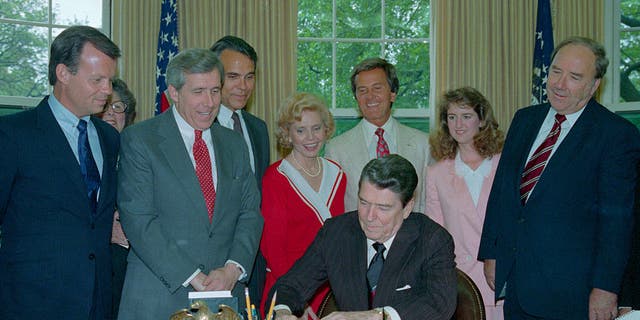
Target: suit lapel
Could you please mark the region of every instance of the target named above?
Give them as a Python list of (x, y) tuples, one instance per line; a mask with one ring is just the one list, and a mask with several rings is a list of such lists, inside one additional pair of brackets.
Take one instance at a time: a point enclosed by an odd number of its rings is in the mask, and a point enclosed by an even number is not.
[[(111, 189), (115, 187), (115, 181), (109, 181), (109, 178), (115, 176), (115, 173), (111, 171), (114, 169), (110, 164), (113, 163), (113, 159), (118, 157), (110, 152), (112, 151), (105, 140), (105, 132), (103, 127), (97, 122), (102, 120), (98, 120), (97, 118), (91, 117), (91, 121), (92, 121), (96, 129), (98, 136), (102, 154), (103, 162), (102, 174), (100, 188), (100, 196), (98, 200), (98, 207), (95, 213), (99, 214), (105, 211), (103, 207), (105, 203), (105, 197), (101, 196), (111, 193)], [(111, 212), (111, 210), (106, 210), (106, 212)]]
[(407, 264), (412, 262), (411, 258), (415, 249), (415, 242), (418, 237), (418, 232), (415, 224), (411, 223), (410, 219), (407, 218), (397, 233), (386, 259), (378, 284), (373, 304), (375, 306), (382, 305), (386, 305), (385, 302), (390, 301), (391, 296), (397, 287), (406, 285), (406, 283), (398, 283), (399, 275), (402, 274)]
[(220, 214), (226, 211), (224, 208), (226, 201), (218, 201), (218, 199), (233, 199), (234, 197), (228, 193), (231, 192), (227, 186), (231, 185), (234, 178), (233, 173), (234, 162), (230, 152), (225, 152), (222, 148), (224, 142), (220, 135), (220, 130), (227, 130), (218, 123), (213, 125), (211, 128), (212, 143), (215, 155), (215, 167), (217, 175), (216, 194), (216, 202), (214, 208), (213, 220), (210, 226), (212, 228), (220, 224), (215, 222), (220, 218)]
[(416, 154), (417, 150), (417, 145), (415, 140), (415, 136), (409, 134), (405, 131), (403, 126), (394, 118), (390, 118), (394, 123), (397, 133), (397, 145), (398, 149), (397, 153), (403, 155), (407, 159), (420, 159)]
[(591, 128), (597, 123), (594, 117), (595, 102), (592, 98), (583, 112), (574, 124), (567, 135), (560, 144), (550, 158), (535, 187), (530, 196), (529, 200), (535, 199), (540, 192), (544, 192), (547, 183), (552, 183), (555, 177), (560, 175), (563, 170), (569, 166), (577, 154), (582, 154), (582, 150), (589, 146), (584, 142), (589, 140), (588, 136), (599, 131)]
[(250, 142), (250, 147), (251, 147), (254, 159), (254, 166), (256, 173), (258, 170), (259, 164), (262, 163), (261, 155), (256, 148), (256, 142), (258, 133), (252, 119), (248, 116), (248, 112), (242, 110), (243, 118), (245, 121)]
[(167, 111), (155, 117), (161, 117), (157, 127), (156, 134), (161, 137), (159, 144), (159, 148), (164, 156), (167, 164), (175, 176), (177, 181), (182, 185), (182, 189), (187, 195), (196, 211), (185, 210), (186, 213), (191, 213), (197, 216), (196, 219), (201, 219), (203, 223), (209, 224), (205, 201), (194, 169), (172, 111)]
[[(86, 195), (87, 193), (82, 176), (79, 164), (64, 133), (60, 127), (53, 114), (47, 101), (49, 97), (45, 97), (41, 103), (37, 106), (37, 126), (41, 132), (38, 138), (42, 140), (40, 143), (48, 149), (51, 161), (59, 163), (56, 166), (64, 169), (73, 189), (72, 193), (79, 195)], [(73, 212), (80, 216), (85, 215), (89, 217), (86, 213), (89, 207), (89, 201), (87, 196), (79, 197), (77, 204), (79, 208), (87, 208), (87, 210), (79, 210)]]

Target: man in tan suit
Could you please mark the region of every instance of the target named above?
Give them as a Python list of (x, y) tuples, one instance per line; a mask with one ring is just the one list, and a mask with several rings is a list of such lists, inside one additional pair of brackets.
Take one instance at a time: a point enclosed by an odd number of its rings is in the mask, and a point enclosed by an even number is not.
[(419, 212), (424, 212), (423, 180), (425, 176), (425, 169), (429, 160), (428, 136), (420, 131), (404, 125), (391, 116), (391, 107), (396, 98), (399, 87), (399, 82), (394, 65), (381, 58), (370, 58), (364, 60), (354, 67), (351, 77), (352, 91), (357, 102), (363, 118), (355, 127), (328, 142), (325, 151), (325, 156), (336, 161), (340, 164), (347, 175), (347, 188), (345, 198), (345, 211), (352, 211), (357, 209), (358, 199), (358, 178), (364, 167), (368, 161), (379, 156), (379, 147), (386, 146), (384, 153), (396, 153), (409, 160), (417, 171), (419, 180), (416, 190), (416, 203), (414, 211)]

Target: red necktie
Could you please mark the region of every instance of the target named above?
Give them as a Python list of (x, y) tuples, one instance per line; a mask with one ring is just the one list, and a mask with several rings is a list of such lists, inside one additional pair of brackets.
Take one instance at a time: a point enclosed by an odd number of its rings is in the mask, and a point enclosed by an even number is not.
[(532, 189), (533, 189), (545, 167), (555, 144), (560, 134), (561, 128), (561, 123), (565, 121), (566, 119), (565, 115), (556, 114), (555, 118), (555, 122), (551, 130), (541, 145), (537, 148), (525, 167), (522, 176), (520, 187), (521, 203), (525, 204)]
[(375, 131), (375, 135), (378, 136), (378, 140), (377, 144), (376, 153), (377, 158), (380, 158), (390, 154), (389, 149), (387, 142), (384, 139), (383, 134), (384, 136), (384, 129), (380, 128), (379, 128)]
[(208, 216), (211, 223), (212, 220), (213, 212), (215, 202), (216, 194), (215, 188), (213, 183), (211, 161), (208, 149), (202, 137), (202, 130), (195, 130), (195, 138), (193, 146), (193, 153), (196, 165), (196, 174), (200, 183), (201, 190), (203, 194), (208, 212)]

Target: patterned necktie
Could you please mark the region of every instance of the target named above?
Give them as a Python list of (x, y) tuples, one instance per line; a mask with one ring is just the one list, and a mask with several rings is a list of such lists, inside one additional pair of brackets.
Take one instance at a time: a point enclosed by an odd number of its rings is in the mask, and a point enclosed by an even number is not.
[(240, 121), (239, 116), (237, 113), (238, 112), (232, 112), (233, 128), (233, 130), (239, 133), (240, 133), (241, 136), (243, 136), (243, 132)]
[(87, 190), (87, 193), (90, 204), (91, 213), (95, 215), (97, 207), (97, 198), (101, 180), (98, 168), (93, 157), (89, 142), (87, 131), (87, 122), (84, 120), (80, 120), (77, 126), (79, 132), (78, 143), (78, 154), (82, 176)]
[(521, 202), (523, 206), (528, 198), (530, 193), (539, 179), (544, 169), (556, 142), (560, 134), (561, 129), (561, 125), (566, 119), (565, 115), (556, 114), (555, 119), (555, 123), (544, 141), (536, 150), (526, 165), (523, 172), (520, 187)]
[(208, 212), (208, 216), (211, 224), (216, 195), (215, 188), (213, 182), (211, 160), (207, 146), (202, 137), (202, 130), (194, 130), (195, 134), (195, 138), (193, 146), (193, 154), (196, 165), (196, 172), (205, 201)]
[(377, 158), (380, 158), (390, 154), (389, 149), (389, 148), (387, 143), (384, 138), (384, 129), (380, 128), (379, 128), (375, 131), (375, 135), (378, 136), (378, 140), (377, 144), (376, 153)]
[(376, 290), (379, 278), (383, 268), (384, 260), (384, 252), (386, 248), (383, 243), (375, 242), (373, 246), (376, 252), (370, 263), (366, 274), (370, 293), (371, 303)]

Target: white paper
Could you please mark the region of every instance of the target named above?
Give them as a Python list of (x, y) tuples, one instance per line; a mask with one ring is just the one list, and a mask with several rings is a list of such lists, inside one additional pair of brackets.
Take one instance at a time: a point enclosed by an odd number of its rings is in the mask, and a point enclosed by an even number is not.
[(225, 291), (205, 291), (193, 292), (189, 292), (188, 297), (190, 299), (198, 299), (217, 298), (232, 298), (231, 291), (227, 290)]

